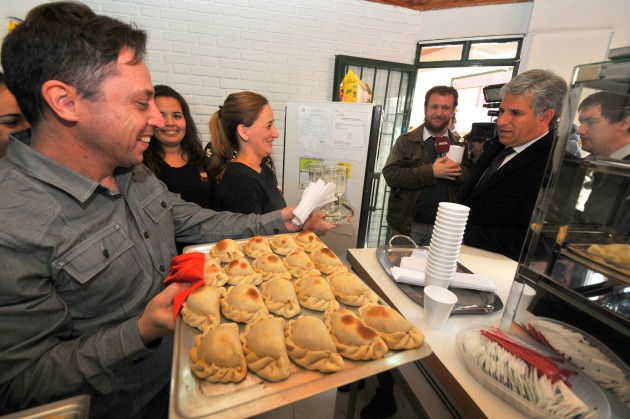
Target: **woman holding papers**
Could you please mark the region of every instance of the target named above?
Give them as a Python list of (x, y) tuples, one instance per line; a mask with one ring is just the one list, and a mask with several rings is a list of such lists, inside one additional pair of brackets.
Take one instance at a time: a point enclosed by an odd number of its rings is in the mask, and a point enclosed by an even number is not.
[[(279, 135), (275, 127), (273, 112), (266, 98), (255, 92), (244, 91), (230, 94), (219, 109), (210, 119), (209, 125), (212, 147), (210, 159), (210, 169), (219, 182), (216, 194), (216, 203), (219, 210), (243, 213), (248, 214), (252, 213), (261, 214), (284, 208), (286, 203), (279, 186), (274, 171), (265, 162), (272, 153), (273, 142)], [(323, 234), (335, 226), (323, 220), (323, 214), (315, 213), (306, 221), (304, 228)]]

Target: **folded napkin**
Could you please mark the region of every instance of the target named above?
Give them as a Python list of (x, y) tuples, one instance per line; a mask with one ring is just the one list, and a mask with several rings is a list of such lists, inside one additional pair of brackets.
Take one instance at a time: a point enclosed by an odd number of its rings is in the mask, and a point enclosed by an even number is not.
[(322, 179), (318, 179), (315, 183), (311, 182), (304, 191), (299, 204), (293, 212), (294, 217), (292, 221), (295, 225), (303, 225), (311, 213), (317, 208), (325, 204), (336, 200), (336, 186), (334, 182), (325, 183)]
[(427, 252), (414, 249), (411, 256), (405, 256), (401, 258), (399, 265), (400, 267), (423, 272), (425, 269), (428, 258)]
[[(470, 289), (482, 291), (496, 292), (497, 288), (493, 281), (489, 278), (484, 276), (472, 274), (456, 272), (450, 286), (454, 288)], [(425, 274), (424, 272), (407, 268), (397, 267), (392, 267), (392, 276), (396, 282), (412, 284), (413, 285), (424, 286), (425, 278)]]
[(202, 286), (204, 273), (205, 254), (201, 252), (190, 252), (174, 257), (171, 261), (169, 275), (165, 278), (164, 283), (168, 285), (173, 282), (191, 282), (192, 286), (176, 295), (174, 301), (174, 319), (176, 319), (183, 303), (193, 290)]

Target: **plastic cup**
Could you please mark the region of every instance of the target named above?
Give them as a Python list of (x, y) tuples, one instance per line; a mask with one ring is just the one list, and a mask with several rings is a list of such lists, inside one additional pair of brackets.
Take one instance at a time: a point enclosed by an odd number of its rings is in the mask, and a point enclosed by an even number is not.
[(442, 234), (461, 236), (466, 229), (466, 222), (462, 225), (457, 225), (445, 223), (441, 223), (439, 224), (434, 224), (433, 231), (437, 231)]
[(429, 259), (431, 253), (444, 255), (447, 256), (457, 256), (460, 252), (461, 246), (452, 244), (449, 245), (441, 243), (438, 241), (434, 241), (432, 240), (429, 247)]
[(440, 202), (438, 206), (438, 216), (442, 212), (447, 214), (451, 214), (457, 216), (467, 216), (470, 210), (469, 207), (463, 205), (450, 202)]
[(458, 216), (442, 214), (437, 214), (435, 224), (438, 225), (442, 225), (454, 227), (458, 227), (465, 226), (467, 222), (467, 216)]
[(452, 282), (452, 278), (443, 278), (428, 274), (425, 274), (425, 287), (430, 286), (434, 286), (444, 288), (448, 288)]
[(437, 276), (447, 277), (453, 275), (457, 268), (456, 262), (452, 263), (428, 262), (425, 268), (425, 273), (429, 272), (430, 273)]
[(430, 246), (431, 245), (436, 245), (443, 246), (447, 247), (451, 249), (459, 249), (461, 245), (463, 239), (463, 235), (459, 236), (446, 236), (442, 234), (434, 235), (436, 234), (432, 235)]
[(445, 324), (454, 307), (457, 302), (457, 296), (452, 292), (445, 288), (436, 286), (424, 286), (424, 321), (430, 328), (437, 329), (441, 329)]

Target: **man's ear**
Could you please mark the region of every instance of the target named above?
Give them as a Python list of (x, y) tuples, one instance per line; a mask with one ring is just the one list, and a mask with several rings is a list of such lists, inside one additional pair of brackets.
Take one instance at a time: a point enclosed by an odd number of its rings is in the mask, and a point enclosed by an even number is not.
[(554, 117), (555, 113), (556, 112), (552, 109), (547, 109), (539, 115), (539, 121), (541, 124), (541, 126), (549, 126), (550, 123)]
[(77, 100), (79, 96), (75, 88), (63, 82), (56, 80), (47, 80), (42, 86), (42, 96), (54, 114), (62, 120), (74, 122), (78, 121), (77, 108)]

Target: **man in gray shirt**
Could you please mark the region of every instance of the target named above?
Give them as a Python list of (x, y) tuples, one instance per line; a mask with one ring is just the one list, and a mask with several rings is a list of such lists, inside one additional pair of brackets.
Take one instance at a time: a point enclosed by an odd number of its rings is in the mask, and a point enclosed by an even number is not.
[[(79, 3), (46, 3), (31, 10), (23, 23), (3, 39), (2, 64), (6, 74), (6, 82), (33, 128), (10, 142), (7, 156), (0, 161), (0, 218), (3, 222), (0, 243), (0, 413), (5, 413), (81, 394), (91, 395), (91, 417), (162, 417), (168, 404), (168, 385), (172, 355), (173, 297), (188, 287), (181, 284), (163, 285), (171, 260), (176, 254), (175, 237), (190, 242), (211, 242), (228, 237), (234, 238), (296, 231), (298, 227), (291, 223), (292, 207), (264, 215), (245, 215), (205, 210), (174, 195), (141, 164), (152, 131), (165, 123), (153, 99), (153, 86), (144, 60), (146, 33), (114, 19), (94, 14), (88, 7)], [(314, 215), (311, 226), (321, 232), (333, 226)]]

